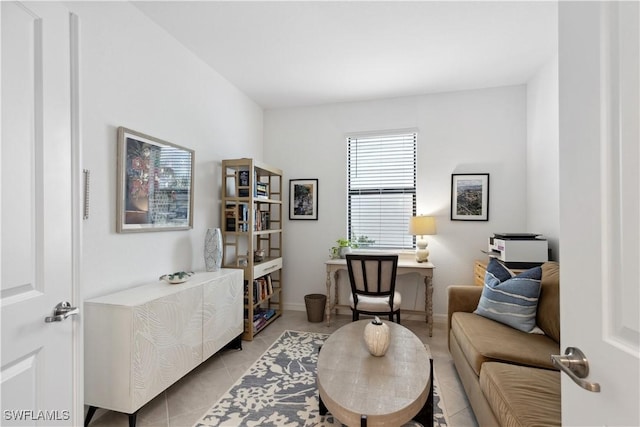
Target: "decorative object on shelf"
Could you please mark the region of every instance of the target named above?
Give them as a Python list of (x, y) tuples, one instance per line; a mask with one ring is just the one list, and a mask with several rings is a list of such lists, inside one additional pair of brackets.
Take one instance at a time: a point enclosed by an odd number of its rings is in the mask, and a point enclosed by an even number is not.
[(289, 220), (318, 220), (318, 179), (293, 179), (289, 181)]
[(410, 218), (409, 223), (409, 234), (416, 236), (416, 262), (428, 262), (429, 251), (427, 249), (428, 243), (424, 236), (429, 235), (436, 235), (436, 228), (435, 217), (429, 216), (415, 216)]
[(261, 262), (264, 260), (266, 252), (265, 249), (258, 249), (254, 250), (254, 256), (253, 254), (254, 260), (254, 262)]
[(489, 215), (489, 174), (452, 174), (451, 189), (451, 220), (480, 221), (488, 221)]
[(364, 340), (369, 352), (373, 355), (378, 357), (384, 355), (388, 349), (390, 344), (390, 331), (389, 326), (381, 321), (377, 315), (374, 319), (364, 327)]
[(221, 267), (223, 254), (222, 249), (222, 234), (220, 228), (208, 228), (206, 234), (204, 248), (204, 255), (206, 271), (210, 272), (215, 271), (219, 271)]
[(352, 248), (358, 248), (359, 246), (357, 243), (349, 239), (341, 238), (336, 240), (337, 246), (332, 247), (330, 251), (330, 255), (331, 259), (344, 259), (346, 255), (352, 252)]
[(164, 280), (171, 284), (178, 284), (183, 283), (189, 280), (195, 273), (193, 272), (187, 272), (182, 271), (173, 273), (169, 274), (166, 274), (159, 277), (159, 280)]
[(120, 126), (118, 130), (117, 159), (117, 218), (116, 229), (117, 233), (151, 231), (184, 230), (192, 228), (193, 220), (193, 201), (194, 151)]

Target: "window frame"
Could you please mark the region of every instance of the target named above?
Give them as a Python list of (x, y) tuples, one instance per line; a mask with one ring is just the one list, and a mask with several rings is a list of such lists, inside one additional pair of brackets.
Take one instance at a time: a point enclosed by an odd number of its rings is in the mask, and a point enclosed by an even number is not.
[[(415, 236), (408, 235), (408, 228), (409, 218), (416, 215), (417, 209), (417, 165), (418, 131), (414, 129), (406, 130), (375, 132), (363, 134), (346, 135), (347, 149), (347, 235), (351, 239), (358, 237), (353, 223), (354, 211), (354, 196), (367, 195), (379, 195), (381, 208), (384, 208), (385, 199), (399, 195), (411, 194), (410, 208), (403, 212), (403, 218), (398, 221), (393, 221), (397, 231), (386, 234), (391, 240), (383, 240), (379, 245), (378, 238), (369, 248), (379, 250), (404, 250), (415, 249)], [(380, 143), (385, 140), (395, 143), (402, 143), (410, 140), (412, 147), (411, 161), (402, 160), (402, 154), (399, 149), (396, 158), (407, 163), (407, 165), (412, 164), (413, 171), (410, 173), (413, 184), (408, 186), (386, 185), (382, 182), (378, 186), (371, 188), (352, 187), (352, 176), (358, 169), (352, 165), (354, 148), (359, 143), (376, 142)], [(377, 218), (377, 228), (382, 229), (386, 219), (382, 215)], [(400, 244), (393, 244), (394, 235), (395, 239)], [(400, 176), (407, 173), (406, 172), (397, 174)]]

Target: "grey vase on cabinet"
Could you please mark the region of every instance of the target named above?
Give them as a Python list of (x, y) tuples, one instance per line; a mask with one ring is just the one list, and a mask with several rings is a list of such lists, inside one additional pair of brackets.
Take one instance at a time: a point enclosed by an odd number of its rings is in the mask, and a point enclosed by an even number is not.
[(205, 238), (204, 251), (205, 267), (208, 272), (221, 270), (222, 258), (223, 253), (222, 246), (222, 234), (220, 228), (208, 228), (206, 234)]

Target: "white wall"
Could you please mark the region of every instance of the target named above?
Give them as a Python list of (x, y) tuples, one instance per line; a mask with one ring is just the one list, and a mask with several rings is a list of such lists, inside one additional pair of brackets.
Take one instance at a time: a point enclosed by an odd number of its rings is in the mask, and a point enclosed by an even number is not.
[(527, 231), (540, 233), (547, 237), (552, 259), (559, 260), (559, 145), (558, 58), (556, 57), (547, 64), (528, 82), (527, 91)]
[[(67, 7), (79, 15), (81, 30), (81, 131), (83, 147), (83, 167), (91, 170), (91, 217), (83, 222), (83, 296), (88, 298), (157, 279), (162, 274), (181, 270), (204, 269), (203, 248), (206, 228), (219, 226), (220, 162), (223, 158), (262, 157), (263, 110), (186, 49), (128, 2), (67, 2)], [(115, 233), (116, 171), (116, 131), (118, 126), (124, 126), (195, 150), (194, 229), (181, 231), (121, 234)]]
[[(526, 87), (522, 85), (481, 90), (449, 93), (356, 103), (349, 103), (266, 111), (264, 120), (265, 160), (283, 169), (286, 179), (319, 178), (319, 221), (285, 221), (285, 245), (284, 294), (285, 308), (304, 310), (304, 294), (325, 292), (325, 274), (324, 263), (335, 240), (346, 234), (346, 152), (345, 133), (408, 128), (418, 128), (418, 214), (436, 214), (438, 234), (429, 238), (430, 259), (436, 267), (434, 277), (434, 314), (446, 315), (447, 300), (446, 287), (453, 284), (472, 284), (473, 260), (485, 257), (480, 251), (487, 249), (487, 238), (495, 232), (520, 232), (526, 229), (526, 142), (527, 138)], [(488, 222), (450, 221), (450, 182), (452, 173), (490, 173), (490, 209)], [(424, 308), (423, 288), (417, 276), (400, 279), (404, 308)]]
[[(312, 292), (325, 292), (324, 262), (334, 241), (345, 234), (346, 214), (345, 179), (346, 158), (345, 133), (408, 128), (419, 128), (418, 212), (438, 216), (438, 235), (430, 237), (431, 261), (436, 265), (434, 303), (435, 314), (446, 314), (446, 286), (472, 282), (472, 260), (483, 257), (487, 237), (494, 232), (538, 231), (552, 237), (551, 244), (557, 246), (557, 165), (557, 129), (557, 112), (552, 111), (557, 85), (553, 64), (542, 70), (528, 85), (363, 102), (267, 111), (264, 116), (261, 108), (192, 54), (132, 5), (124, 2), (66, 2), (67, 7), (79, 15), (81, 26), (81, 80), (83, 167), (91, 170), (91, 215), (83, 224), (83, 295), (88, 298), (149, 281), (163, 274), (181, 269), (203, 269), (202, 250), (205, 228), (219, 226), (219, 163), (222, 158), (257, 157), (285, 170), (285, 178), (319, 178), (320, 202), (319, 221), (285, 221), (285, 308), (304, 310), (303, 296)], [(194, 229), (190, 231), (115, 234), (116, 164), (116, 127), (125, 126), (196, 150)], [(491, 173), (489, 222), (449, 221), (450, 173), (485, 172)], [(407, 308), (422, 308), (422, 287), (416, 278), (402, 278)]]

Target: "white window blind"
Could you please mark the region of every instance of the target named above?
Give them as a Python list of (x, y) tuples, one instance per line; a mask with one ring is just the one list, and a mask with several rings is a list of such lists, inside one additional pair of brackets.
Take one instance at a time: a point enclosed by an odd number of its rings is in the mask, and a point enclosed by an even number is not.
[(408, 219), (416, 213), (416, 161), (417, 133), (403, 133), (391, 135), (348, 137), (348, 235), (365, 246), (387, 249), (398, 248), (413, 248), (414, 237), (408, 234)]

